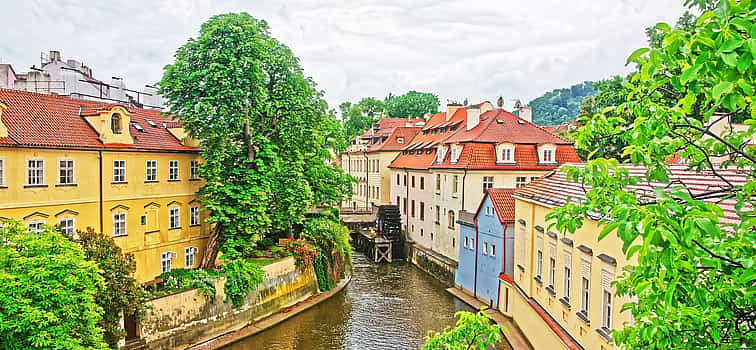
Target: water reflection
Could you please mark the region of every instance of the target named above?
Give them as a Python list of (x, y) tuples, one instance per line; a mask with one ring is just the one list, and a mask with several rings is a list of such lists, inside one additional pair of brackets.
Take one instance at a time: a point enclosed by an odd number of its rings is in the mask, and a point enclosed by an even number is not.
[(353, 280), (345, 289), (330, 299), (264, 332), (226, 347), (225, 350), (259, 349), (279, 350), (368, 349), (418, 349), (422, 344), (423, 338), (430, 329), (438, 331), (455, 322), (453, 315), (458, 310), (473, 311), (470, 307), (459, 301), (444, 290), (444, 286), (434, 279), (410, 264), (402, 263), (377, 265), (371, 263), (361, 254), (355, 252)]

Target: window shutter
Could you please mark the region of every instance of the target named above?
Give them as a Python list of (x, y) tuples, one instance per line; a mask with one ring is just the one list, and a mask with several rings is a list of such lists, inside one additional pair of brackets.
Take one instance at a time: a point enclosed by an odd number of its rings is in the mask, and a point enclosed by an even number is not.
[(581, 259), (581, 278), (586, 278), (584, 279), (590, 280), (591, 264), (591, 256), (586, 254), (582, 254)]
[(549, 256), (555, 259), (555, 263), (556, 261), (556, 244), (552, 242), (549, 242)]
[(611, 283), (614, 279), (614, 268), (608, 265), (604, 265), (602, 269), (602, 288), (605, 290), (612, 292)]
[(571, 267), (571, 251), (566, 249), (562, 252), (564, 252), (564, 265), (568, 267)]

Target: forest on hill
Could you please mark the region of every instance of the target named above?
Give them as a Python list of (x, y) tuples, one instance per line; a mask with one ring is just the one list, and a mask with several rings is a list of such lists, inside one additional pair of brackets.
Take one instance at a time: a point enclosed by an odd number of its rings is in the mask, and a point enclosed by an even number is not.
[(585, 82), (573, 85), (568, 88), (555, 89), (529, 102), (529, 106), (533, 108), (533, 123), (544, 126), (551, 125), (557, 125), (569, 122), (577, 117), (581, 103), (585, 97), (595, 95), (596, 92), (593, 86), (594, 82), (590, 81)]

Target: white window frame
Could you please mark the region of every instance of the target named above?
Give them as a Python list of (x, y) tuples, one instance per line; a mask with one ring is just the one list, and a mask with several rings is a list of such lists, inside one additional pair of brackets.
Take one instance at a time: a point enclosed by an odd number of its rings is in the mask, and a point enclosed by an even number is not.
[(482, 253), (484, 255), (488, 255), (488, 243), (486, 242), (484, 242)]
[(536, 265), (537, 263), (537, 275), (535, 275), (539, 278), (542, 278), (543, 257), (543, 253), (541, 249), (538, 249), (536, 259), (537, 257)]
[(172, 259), (172, 252), (164, 252), (162, 253), (161, 254), (161, 273), (166, 273), (171, 271)]
[(177, 160), (169, 160), (169, 181), (178, 181), (179, 179), (179, 161)]
[(556, 264), (556, 257), (552, 256), (549, 261), (550, 265), (550, 274), (549, 285), (553, 290), (555, 285)]
[[(75, 232), (75, 218), (71, 217), (65, 217), (60, 219), (59, 218), (58, 225), (59, 229), (62, 233), (68, 237), (73, 237), (73, 236)], [(68, 225), (70, 222), (70, 226)]]
[(589, 308), (590, 304), (590, 280), (584, 276), (581, 279), (581, 311), (588, 315)]
[(516, 188), (520, 188), (525, 186), (527, 183), (527, 177), (523, 176), (517, 176), (516, 179)]
[(47, 225), (46, 224), (45, 220), (34, 220), (27, 223), (27, 228), (30, 233), (35, 234), (40, 234), (44, 232), (44, 225)]
[(494, 177), (492, 176), (484, 176), (483, 179), (483, 192), (485, 193), (486, 191), (494, 186)]
[(195, 264), (195, 257), (197, 252), (197, 248), (195, 247), (188, 247), (186, 248), (185, 249), (185, 268), (193, 268)]
[(127, 236), (127, 214), (124, 212), (116, 212), (112, 214), (113, 237)]
[(469, 237), (466, 236), (464, 240), (463, 246), (464, 248), (468, 248), (468, 245)]
[(150, 182), (157, 182), (157, 160), (146, 160), (145, 181)]
[(199, 179), (199, 161), (197, 160), (191, 160), (190, 163), (190, 173), (189, 178), (193, 180)]
[(490, 255), (491, 257), (495, 257), (496, 256), (496, 252), (495, 251), (496, 245), (492, 243), (490, 249)]
[(4, 164), (5, 166), (4, 158), (0, 158), (0, 187), (4, 187), (5, 185), (5, 169)]
[(546, 163), (552, 163), (554, 162), (553, 157), (553, 150), (551, 149), (546, 149), (544, 150), (543, 151), (543, 162)]
[(113, 182), (116, 183), (125, 183), (126, 181), (126, 161), (124, 160), (114, 160), (113, 163)]
[(493, 206), (488, 206), (486, 207), (485, 208), (485, 215), (488, 216), (494, 216), (494, 214), (495, 210), (494, 210)]
[(611, 291), (604, 289), (602, 299), (602, 328), (608, 330), (612, 328), (612, 312), (613, 294)]
[[(58, 185), (70, 185), (75, 184), (75, 161), (71, 159), (62, 159), (58, 161)], [(63, 164), (70, 162), (70, 170), (69, 168), (69, 164)], [(66, 172), (70, 171), (70, 179), (68, 173)], [(66, 171), (65, 177), (64, 175), (63, 171)]]
[(196, 226), (200, 225), (200, 215), (199, 206), (191, 206), (190, 209), (190, 226)]
[(564, 280), (563, 284), (564, 282), (563, 294), (566, 300), (569, 301), (570, 299), (570, 292), (571, 292), (570, 288), (571, 280), (571, 267), (565, 264), (563, 274)]
[(168, 214), (169, 222), (169, 229), (176, 229), (180, 228), (180, 208), (176, 207), (172, 207), (174, 208), (169, 208), (169, 216)]
[(27, 175), (26, 184), (30, 186), (45, 185), (45, 159), (27, 159)]
[(470, 244), (469, 249), (474, 250), (475, 250), (475, 239), (473, 238), (470, 239)]

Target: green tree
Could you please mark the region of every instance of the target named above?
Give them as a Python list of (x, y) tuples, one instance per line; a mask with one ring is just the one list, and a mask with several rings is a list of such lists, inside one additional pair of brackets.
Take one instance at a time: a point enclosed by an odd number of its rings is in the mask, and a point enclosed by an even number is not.
[(96, 263), (100, 268), (99, 273), (104, 281), (104, 288), (97, 291), (95, 300), (103, 310), (103, 317), (100, 325), (104, 330), (104, 340), (113, 348), (117, 348), (117, 343), (126, 335), (120, 324), (121, 319), (126, 315), (134, 315), (139, 319), (144, 310), (144, 304), (146, 300), (145, 292), (133, 276), (136, 270), (136, 262), (133, 254), (124, 254), (121, 249), (115, 243), (112, 237), (96, 232), (89, 227), (86, 231), (80, 231), (76, 240), (87, 259)]
[(349, 102), (344, 102), (339, 106), (343, 122), (343, 126), (347, 143), (355, 137), (361, 134), (367, 130), (385, 114), (385, 106), (382, 101), (372, 97), (368, 97), (361, 99), (356, 105)]
[[(627, 96), (630, 90), (626, 86), (628, 78), (624, 78), (620, 76), (614, 76), (614, 77), (597, 82), (592, 85), (597, 92), (595, 96), (588, 96), (582, 100), (579, 109), (579, 113), (578, 124), (583, 124), (585, 119), (601, 113), (608, 108), (614, 108), (627, 100)], [(617, 130), (611, 133), (603, 133), (589, 140), (577, 149), (582, 158), (593, 152), (595, 157), (617, 158), (623, 161), (622, 150), (626, 145), (622, 140), (621, 135), (624, 131), (626, 125), (617, 125)], [(611, 110), (605, 113), (612, 114)]]
[[(640, 181), (613, 159), (595, 158), (587, 160), (584, 167), (567, 169), (569, 178), (585, 185), (587, 201), (562, 206), (551, 216), (560, 230), (571, 232), (578, 228), (586, 217), (604, 216), (601, 237), (615, 233), (624, 243), (623, 250), (629, 259), (637, 257), (637, 265), (626, 270), (616, 283), (617, 294), (638, 298), (622, 307), (631, 312), (636, 321), (613, 334), (616, 343), (628, 348), (649, 349), (687, 348), (694, 349), (738, 349), (756, 347), (756, 257), (756, 211), (754, 205), (756, 155), (749, 145), (756, 131), (756, 106), (753, 102), (756, 85), (756, 12), (749, 1), (718, 1), (712, 9), (704, 7), (712, 1), (689, 1), (703, 10), (692, 31), (674, 29), (662, 22), (655, 27), (664, 34), (660, 47), (637, 49), (627, 60), (638, 65), (638, 73), (632, 76), (627, 100), (610, 113), (602, 113), (589, 120), (576, 137), (579, 145), (620, 125), (628, 125), (620, 139), (627, 144), (622, 152), (633, 164), (646, 166), (645, 179), (664, 184), (651, 198), (644, 198), (627, 187)], [(721, 185), (704, 193), (692, 195), (682, 184), (669, 183), (667, 175), (668, 159), (677, 154), (694, 170), (705, 172), (721, 180)], [(739, 114), (747, 116), (744, 130), (727, 129), (720, 134), (707, 126), (723, 118)], [(706, 199), (733, 200), (740, 222), (733, 224), (724, 223), (722, 208)], [(718, 174), (724, 166), (741, 169), (748, 179), (745, 183), (732, 183)], [(720, 165), (715, 159), (725, 159)]]
[(578, 116), (578, 110), (582, 100), (595, 93), (593, 84), (590, 80), (582, 83), (574, 85), (569, 88), (556, 89), (541, 96), (531, 101), (528, 105), (532, 107), (533, 111), (533, 122), (538, 125), (557, 125), (572, 121)]
[(96, 300), (99, 291), (103, 290), (103, 280), (95, 263), (88, 260), (78, 246), (50, 227), (40, 234), (30, 234), (24, 226), (17, 222), (6, 221), (0, 232), (0, 345), (5, 349), (106, 349), (107, 345), (103, 341), (103, 330), (100, 326), (102, 311)]
[(199, 172), (207, 181), (200, 191), (200, 198), (209, 214), (208, 221), (214, 225), (201, 266), (207, 268), (212, 267), (220, 250), (231, 259), (237, 256), (260, 235), (287, 235), (294, 224), (302, 222), (305, 210), (315, 204), (338, 203), (350, 186), (349, 178), (335, 166), (328, 148), (328, 138), (334, 135), (333, 124), (322, 95), (310, 78), (305, 77), (297, 59), (288, 48), (270, 35), (268, 24), (245, 13), (214, 16), (202, 25), (199, 35), (179, 48), (175, 55), (175, 62), (166, 66), (160, 86), (171, 112), (176, 115), (191, 136), (201, 141), (203, 162)]
[(385, 108), (387, 117), (396, 118), (423, 118), (426, 113), (437, 113), (439, 109), (439, 103), (438, 96), (430, 93), (410, 91), (405, 94), (397, 96), (390, 94), (384, 99)]
[(429, 333), (422, 348), (424, 350), (457, 350), (476, 349), (483, 350), (496, 345), (502, 340), (502, 332), (507, 331), (504, 326), (493, 324), (489, 315), (482, 311), (475, 313), (460, 311), (455, 314), (458, 319), (454, 328), (447, 327), (444, 332), (435, 334)]

